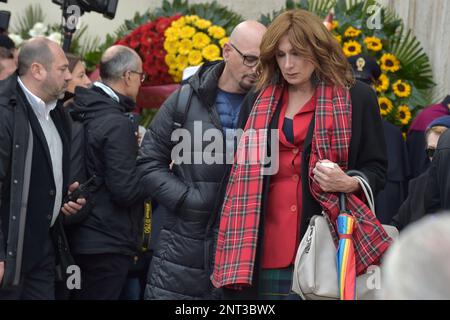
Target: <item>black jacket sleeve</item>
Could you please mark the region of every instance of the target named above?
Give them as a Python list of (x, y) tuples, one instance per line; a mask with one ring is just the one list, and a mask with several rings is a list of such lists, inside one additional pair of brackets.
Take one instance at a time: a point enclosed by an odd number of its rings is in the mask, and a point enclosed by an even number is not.
[[(369, 183), (375, 195), (384, 188), (387, 174), (387, 155), (385, 138), (379, 109), (378, 100), (375, 92), (366, 85), (358, 82), (353, 90), (357, 90), (357, 101), (353, 101), (353, 109), (358, 108), (358, 110), (353, 110), (353, 134), (361, 134), (361, 137), (355, 137), (359, 142), (357, 149), (358, 151), (356, 156), (355, 169), (359, 170), (365, 174), (369, 180)], [(355, 115), (359, 113), (361, 117)]]
[(105, 171), (104, 176), (104, 182), (112, 197), (112, 200), (121, 206), (127, 207), (135, 204), (139, 201), (143, 201), (144, 191), (139, 182), (140, 177), (137, 168), (136, 160), (138, 144), (137, 146), (137, 140), (132, 122), (126, 116), (113, 114), (105, 117), (105, 121), (94, 131), (94, 135), (101, 135), (96, 138), (101, 140), (103, 158)]
[(142, 185), (150, 194), (155, 199), (160, 203), (165, 205), (169, 210), (174, 211), (182, 205), (185, 199), (190, 199), (194, 201), (193, 197), (198, 199), (199, 195), (194, 188), (190, 188), (170, 170), (170, 165), (172, 161), (171, 156), (172, 149), (175, 144), (171, 139), (173, 129), (174, 113), (178, 91), (176, 91), (163, 104), (153, 120), (149, 129), (144, 137), (138, 156), (138, 167), (142, 174)]

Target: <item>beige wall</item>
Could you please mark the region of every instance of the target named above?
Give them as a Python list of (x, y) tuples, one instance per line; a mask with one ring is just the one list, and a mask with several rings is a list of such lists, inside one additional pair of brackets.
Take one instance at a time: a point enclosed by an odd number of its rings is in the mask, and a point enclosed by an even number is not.
[[(450, 94), (450, 25), (449, 21), (450, 13), (450, 0), (377, 0), (395, 10), (400, 17), (404, 19), (407, 26), (412, 29), (424, 47), (431, 60), (435, 76), (435, 80), (441, 87), (442, 92)], [(109, 20), (96, 13), (88, 13), (83, 16), (82, 21), (90, 26), (89, 34), (103, 37), (107, 33), (112, 32), (126, 19), (131, 19), (136, 11), (142, 12), (149, 8), (154, 8), (161, 5), (161, 0), (120, 0), (115, 20)], [(257, 19), (261, 13), (267, 13), (282, 7), (284, 0), (220, 0), (219, 3), (226, 5), (246, 18)], [(40, 3), (47, 16), (47, 22), (58, 23), (62, 14), (58, 7), (49, 0), (9, 0), (7, 4), (0, 3), (0, 10), (12, 10), (11, 26), (15, 25), (17, 17), (29, 4)], [(191, 3), (205, 2), (209, 0), (190, 0)]]

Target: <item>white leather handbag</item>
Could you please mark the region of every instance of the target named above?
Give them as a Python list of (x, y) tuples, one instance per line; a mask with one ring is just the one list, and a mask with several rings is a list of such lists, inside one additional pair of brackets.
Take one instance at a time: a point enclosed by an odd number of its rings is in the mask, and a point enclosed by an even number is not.
[[(338, 288), (338, 275), (336, 261), (337, 248), (336, 248), (326, 219), (323, 214), (314, 216), (311, 218), (309, 226), (299, 246), (295, 260), (292, 290), (305, 300), (338, 300), (340, 296)], [(357, 277), (356, 282), (356, 287), (357, 299), (362, 300), (371, 300), (375, 299), (381, 282), (381, 268), (377, 266), (375, 267), (369, 267), (367, 273)], [(355, 176), (358, 180), (365, 195), (370, 209), (375, 213), (374, 208), (374, 200), (372, 191), (365, 179), (360, 176)], [(394, 239), (398, 238), (398, 232), (395, 227), (387, 225), (382, 225), (390, 237)]]

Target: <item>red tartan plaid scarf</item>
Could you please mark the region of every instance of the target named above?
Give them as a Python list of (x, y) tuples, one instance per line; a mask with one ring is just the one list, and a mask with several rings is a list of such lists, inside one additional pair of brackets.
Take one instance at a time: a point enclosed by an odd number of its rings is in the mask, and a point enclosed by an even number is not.
[[(260, 160), (260, 154), (264, 154), (267, 147), (267, 134), (254, 134), (246, 135), (248, 131), (264, 132), (264, 129), (268, 129), (273, 115), (282, 95), (283, 86), (269, 86), (258, 96), (245, 127), (245, 133), (240, 140), (235, 161), (230, 176), (222, 209), (215, 259), (215, 263), (211, 281), (215, 287), (226, 287), (238, 289), (247, 286), (251, 286), (256, 255), (262, 198), (263, 182), (264, 178), (262, 161), (242, 161), (242, 156)], [(339, 212), (338, 198), (336, 194), (324, 192), (314, 180), (312, 171), (317, 161), (327, 159), (338, 164), (345, 171), (348, 167), (348, 153), (351, 136), (351, 120), (352, 108), (349, 90), (327, 86), (322, 82), (316, 89), (317, 102), (315, 116), (315, 123), (309, 167), (309, 177), (311, 193), (320, 204), (332, 223), (334, 236), (336, 240), (336, 223)], [(355, 231), (353, 235), (356, 255), (356, 274), (361, 274), (371, 265), (377, 262), (388, 247), (391, 241), (379, 222), (366, 205), (352, 193), (347, 198), (347, 208), (356, 219)]]

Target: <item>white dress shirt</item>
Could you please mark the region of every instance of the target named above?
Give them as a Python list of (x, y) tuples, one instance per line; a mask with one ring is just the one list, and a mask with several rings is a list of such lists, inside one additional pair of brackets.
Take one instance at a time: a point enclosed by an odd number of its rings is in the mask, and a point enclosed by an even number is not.
[(41, 99), (28, 90), (19, 77), (18, 82), (24, 92), (27, 99), (36, 115), (45, 137), (50, 154), (54, 179), (56, 190), (55, 200), (51, 224), (52, 227), (60, 212), (62, 201), (62, 188), (63, 182), (62, 163), (63, 145), (58, 131), (49, 113), (56, 107), (57, 101), (52, 101), (47, 104)]

